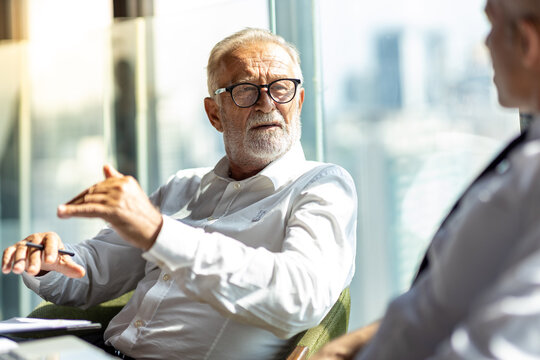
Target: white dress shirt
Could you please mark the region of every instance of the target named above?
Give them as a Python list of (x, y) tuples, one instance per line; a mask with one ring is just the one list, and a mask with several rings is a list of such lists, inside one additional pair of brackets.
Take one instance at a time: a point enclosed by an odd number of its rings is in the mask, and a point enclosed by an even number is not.
[(24, 277), (28, 286), (46, 299), (57, 303), (87, 307), (115, 297), (135, 288), (135, 293), (123, 310), (112, 320), (105, 332), (106, 341), (131, 357), (149, 359), (268, 359), (280, 357), (288, 348), (292, 336), (319, 323), (351, 280), (354, 270), (357, 199), (353, 182), (348, 173), (339, 166), (306, 161), (299, 143), (286, 154), (252, 177), (238, 182), (228, 177), (228, 161), (225, 157), (212, 169), (181, 170), (150, 197), (164, 215), (163, 226), (154, 246), (146, 253), (124, 242), (112, 229), (105, 229), (94, 238), (70, 247), (76, 254), (74, 259), (86, 267), (87, 276), (81, 279), (71, 279), (52, 272), (38, 278)]
[(391, 303), (375, 338), (355, 359), (488, 359), (540, 359), (540, 120), (534, 120), (524, 141), (491, 173), (483, 177), (473, 185), (461, 200), (460, 206), (436, 234), (429, 250), (430, 266), (411, 289)]

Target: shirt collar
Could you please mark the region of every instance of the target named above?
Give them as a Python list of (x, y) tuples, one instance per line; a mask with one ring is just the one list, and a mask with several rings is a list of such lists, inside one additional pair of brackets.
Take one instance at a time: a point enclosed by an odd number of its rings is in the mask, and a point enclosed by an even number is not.
[(298, 166), (302, 163), (306, 161), (302, 147), (299, 141), (292, 145), (290, 150), (281, 157), (271, 163), (261, 171), (258, 175), (267, 177), (273, 184), (275, 189), (277, 189), (288, 182), (292, 179), (296, 178), (296, 174), (298, 171), (302, 171), (302, 166)]
[[(298, 140), (283, 156), (273, 161), (257, 174), (249, 178), (244, 180), (245, 181), (258, 177), (263, 177), (269, 180), (276, 189), (280, 187), (295, 177), (296, 172), (301, 170), (299, 163), (305, 162), (305, 156), (301, 145)], [(217, 177), (229, 182), (236, 181), (229, 176), (229, 162), (227, 156), (220, 159), (212, 171), (211, 171), (204, 176), (201, 181), (201, 185), (204, 187)]]

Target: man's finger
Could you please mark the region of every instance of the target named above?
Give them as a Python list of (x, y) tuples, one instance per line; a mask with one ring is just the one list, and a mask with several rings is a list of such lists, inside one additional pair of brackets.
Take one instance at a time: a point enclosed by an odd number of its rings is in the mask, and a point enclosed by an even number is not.
[(14, 255), (14, 261), (12, 271), (17, 274), (19, 274), (23, 273), (26, 269), (26, 262), (27, 252), (28, 248), (25, 246), (21, 244), (19, 244), (16, 248)]
[(37, 275), (41, 269), (41, 261), (42, 251), (38, 249), (28, 248), (27, 251), (28, 257), (27, 255), (26, 266), (26, 272), (31, 275)]
[(85, 269), (80, 265), (76, 263), (67, 255), (62, 255), (60, 261), (58, 269), (56, 271), (60, 272), (65, 275), (71, 278), (81, 278), (85, 276)]
[(86, 189), (80, 193), (76, 196), (67, 202), (66, 204), (78, 204), (82, 203), (82, 201), (85, 195), (88, 194), (89, 190), (90, 189)]
[(60, 239), (57, 234), (53, 233), (46, 233), (42, 241), (44, 245), (43, 256), (44, 262), (48, 264), (52, 264), (57, 261), (58, 251), (58, 246)]
[(109, 164), (107, 164), (103, 167), (103, 171), (106, 178), (117, 177), (123, 177), (124, 175), (118, 171), (113, 167)]
[(105, 220), (105, 217), (109, 215), (110, 211), (108, 207), (101, 204), (85, 204), (81, 205), (59, 205), (57, 209), (57, 216), (60, 218), (80, 217), (97, 218), (101, 218)]
[(16, 246), (10, 246), (4, 251), (2, 261), (2, 271), (4, 274), (8, 274), (12, 269), (14, 259), (14, 255), (16, 250)]

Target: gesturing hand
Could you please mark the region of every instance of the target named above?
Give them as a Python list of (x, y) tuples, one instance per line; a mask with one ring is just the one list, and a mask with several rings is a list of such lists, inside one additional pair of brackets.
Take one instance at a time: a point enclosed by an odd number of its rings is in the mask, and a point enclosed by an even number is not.
[[(73, 261), (70, 256), (57, 254), (59, 249), (65, 249), (60, 237), (55, 233), (51, 232), (33, 234), (4, 250), (2, 261), (2, 272), (6, 274), (12, 271), (18, 275), (25, 271), (31, 275), (36, 275), (41, 271), (56, 271), (73, 278), (82, 278), (85, 274), (85, 269)], [(25, 246), (28, 241), (37, 244), (42, 244), (44, 247), (43, 251)]]
[(59, 205), (57, 213), (60, 218), (81, 217), (96, 217), (107, 221), (116, 231), (125, 240), (144, 250), (149, 249), (155, 241), (162, 225), (162, 217), (159, 211), (155, 208), (134, 178), (130, 176), (125, 176), (109, 165), (105, 165), (103, 169), (105, 180), (90, 187), (64, 205)]

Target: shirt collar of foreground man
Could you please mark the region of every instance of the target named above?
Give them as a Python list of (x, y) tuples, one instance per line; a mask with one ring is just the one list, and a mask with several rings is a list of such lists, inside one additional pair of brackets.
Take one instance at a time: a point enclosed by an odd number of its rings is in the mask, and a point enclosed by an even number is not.
[[(180, 170), (148, 199), (133, 178), (124, 176), (108, 166), (104, 167), (105, 180), (91, 187), (57, 210), (60, 217), (100, 217), (111, 225), (93, 238), (73, 245), (64, 245), (59, 236), (51, 232), (33, 234), (4, 251), (3, 272), (22, 273), (27, 286), (44, 298), (58, 304), (89, 307), (134, 290), (131, 300), (107, 326), (104, 340), (110, 346), (133, 358), (246, 360), (284, 358), (295, 335), (319, 323), (351, 281), (354, 271), (357, 205), (355, 186), (349, 174), (339, 166), (305, 160), (300, 144), (300, 114), (304, 93), (297, 51), (281, 38), (265, 30), (249, 29), (237, 33), (217, 44), (211, 54), (208, 67), (209, 96), (204, 101), (210, 122), (223, 136), (227, 155), (215, 167)], [(26, 251), (25, 241), (44, 244), (46, 253), (54, 253), (53, 259), (43, 261)], [(75, 258), (57, 257), (56, 249), (66, 247), (76, 253)], [(253, 83), (240, 93), (219, 90), (243, 83)]]
[(438, 360), (447, 359), (540, 359), (539, 332), (540, 316), (539, 299), (540, 287), (537, 274), (540, 270), (540, 128), (540, 0), (487, 0), (485, 11), (492, 27), (486, 40), (492, 59), (495, 83), (500, 104), (532, 115), (533, 120), (525, 136), (516, 141), (501, 163), (475, 181), (459, 201), (459, 205), (448, 217), (434, 237), (428, 252), (429, 267), (421, 273), (409, 291), (391, 302), (379, 327), (375, 324), (348, 334), (327, 345), (312, 358), (316, 360), (353, 358), (357, 360), (422, 359)]

